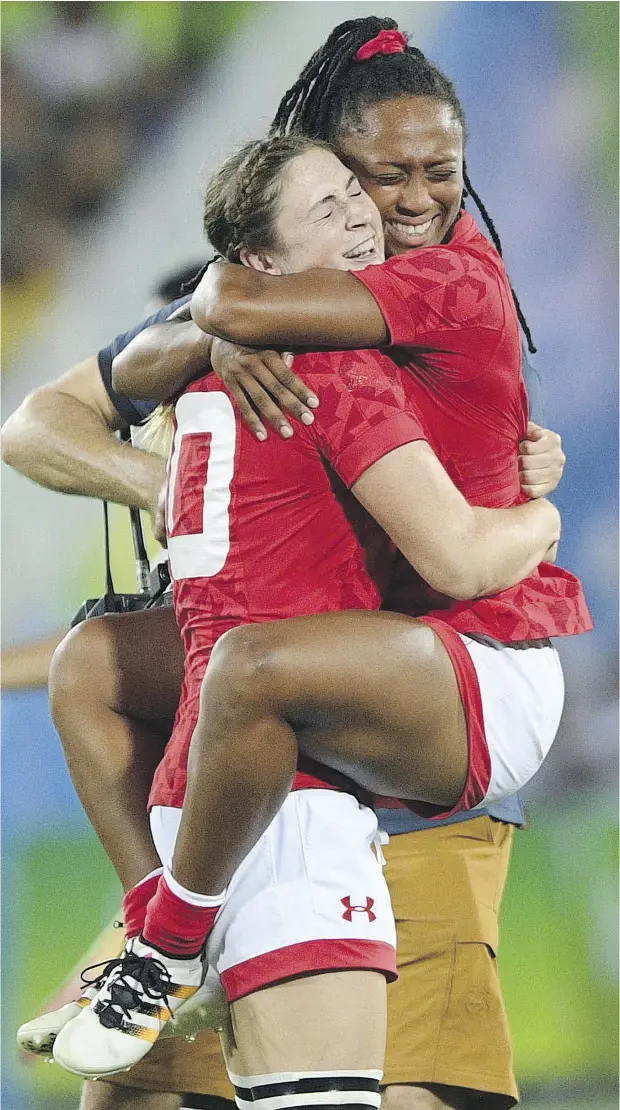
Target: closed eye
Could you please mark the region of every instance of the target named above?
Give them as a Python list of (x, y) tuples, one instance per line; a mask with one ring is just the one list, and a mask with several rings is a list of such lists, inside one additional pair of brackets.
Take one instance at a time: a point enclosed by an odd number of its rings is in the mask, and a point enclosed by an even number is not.
[(395, 184), (403, 180), (402, 175), (394, 175), (390, 176), (376, 176), (371, 179), (378, 185), (383, 185), (387, 186)]

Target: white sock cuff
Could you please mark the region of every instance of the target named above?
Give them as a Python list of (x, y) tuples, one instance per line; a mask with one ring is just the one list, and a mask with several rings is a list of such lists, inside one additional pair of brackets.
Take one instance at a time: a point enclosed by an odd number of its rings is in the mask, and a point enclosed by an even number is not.
[(225, 890), (220, 894), (215, 896), (202, 894), (188, 890), (177, 881), (168, 867), (164, 867), (163, 872), (163, 876), (170, 890), (180, 899), (192, 905), (205, 908), (215, 908), (220, 906), (224, 901), (226, 892)]

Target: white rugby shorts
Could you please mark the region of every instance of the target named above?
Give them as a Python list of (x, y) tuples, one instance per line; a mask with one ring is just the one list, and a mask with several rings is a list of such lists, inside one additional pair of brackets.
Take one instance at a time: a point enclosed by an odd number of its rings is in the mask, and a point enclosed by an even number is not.
[[(432, 627), (449, 653), (455, 672), (466, 716), (469, 746), (469, 771), (463, 794), (454, 808), (433, 814), (436, 820), (452, 814), (485, 807), (519, 791), (532, 778), (547, 756), (558, 730), (564, 706), (564, 681), (558, 651), (544, 640), (532, 647), (514, 647), (489, 639), (476, 639), (458, 632), (437, 617), (421, 618)], [(416, 802), (407, 802), (407, 807), (415, 811)]]
[[(217, 971), (229, 1002), (284, 979), (321, 971), (362, 969), (380, 971), (390, 980), (396, 979), (396, 931), (385, 875), (376, 815), (350, 795), (332, 790), (311, 789), (291, 792), (272, 823), (234, 874), (207, 945), (208, 964)], [(151, 811), (151, 826), (155, 845), (163, 863), (170, 866), (181, 816), (180, 809), (156, 806)]]

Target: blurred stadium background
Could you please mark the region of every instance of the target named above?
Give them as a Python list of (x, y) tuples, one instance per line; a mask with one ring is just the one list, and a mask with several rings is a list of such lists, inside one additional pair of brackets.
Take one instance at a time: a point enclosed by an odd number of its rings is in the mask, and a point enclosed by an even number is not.
[[(567, 474), (557, 497), (564, 519), (562, 562), (583, 577), (596, 622), (596, 632), (562, 648), (570, 696), (560, 738), (529, 796), (529, 830), (518, 835), (504, 911), (501, 964), (525, 1106), (601, 1110), (617, 1106), (617, 594), (616, 590), (617, 236), (617, 3), (175, 3), (7, 3), (2, 3), (3, 402), (6, 417), (31, 388), (57, 375), (142, 318), (148, 290), (169, 270), (201, 256), (200, 180), (235, 144), (264, 132), (282, 92), (337, 21), (365, 14), (393, 15), (430, 57), (455, 78), (470, 123), (469, 170), (501, 233), (508, 266), (538, 344), (548, 422), (562, 433), (568, 457)], [(118, 906), (120, 890), (72, 792), (42, 691), (9, 692), (3, 699), (3, 1109), (58, 1110), (77, 1106), (78, 1083), (63, 1072), (16, 1056), (15, 1027), (34, 1013)], [(66, 624), (84, 597), (97, 595), (103, 584), (101, 509), (94, 503), (44, 492), (4, 467), (3, 644), (29, 642)], [(116, 587), (134, 588), (126, 510), (112, 516)]]

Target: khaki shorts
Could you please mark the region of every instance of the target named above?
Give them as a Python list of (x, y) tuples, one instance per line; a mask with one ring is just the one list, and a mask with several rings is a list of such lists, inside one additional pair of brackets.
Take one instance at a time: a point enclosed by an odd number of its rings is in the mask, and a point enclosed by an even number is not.
[(464, 822), (392, 837), (384, 850), (387, 862), (386, 872), (397, 924), (397, 960), (400, 979), (388, 988), (388, 1039), (383, 1084), (442, 1084), (490, 1093), (481, 1105), (486, 1110), (504, 1110), (518, 1101), (509, 1030), (500, 986), (496, 958), (498, 947), (498, 913), (506, 882), (514, 828), (484, 815)]
[[(442, 1084), (489, 1092), (480, 1110), (503, 1110), (516, 1104), (518, 1093), (513, 1070), (512, 1051), (497, 969), (498, 913), (506, 881), (514, 828), (484, 816), (460, 823), (393, 837), (384, 850), (387, 862), (386, 872), (397, 923), (399, 980), (388, 987), (388, 1043), (383, 1084)], [(160, 1043), (129, 1073), (111, 1077), (108, 1081), (143, 1089), (210, 1094), (235, 1099), (223, 1065), (217, 1034), (205, 1031), (192, 1043), (174, 1040)]]

